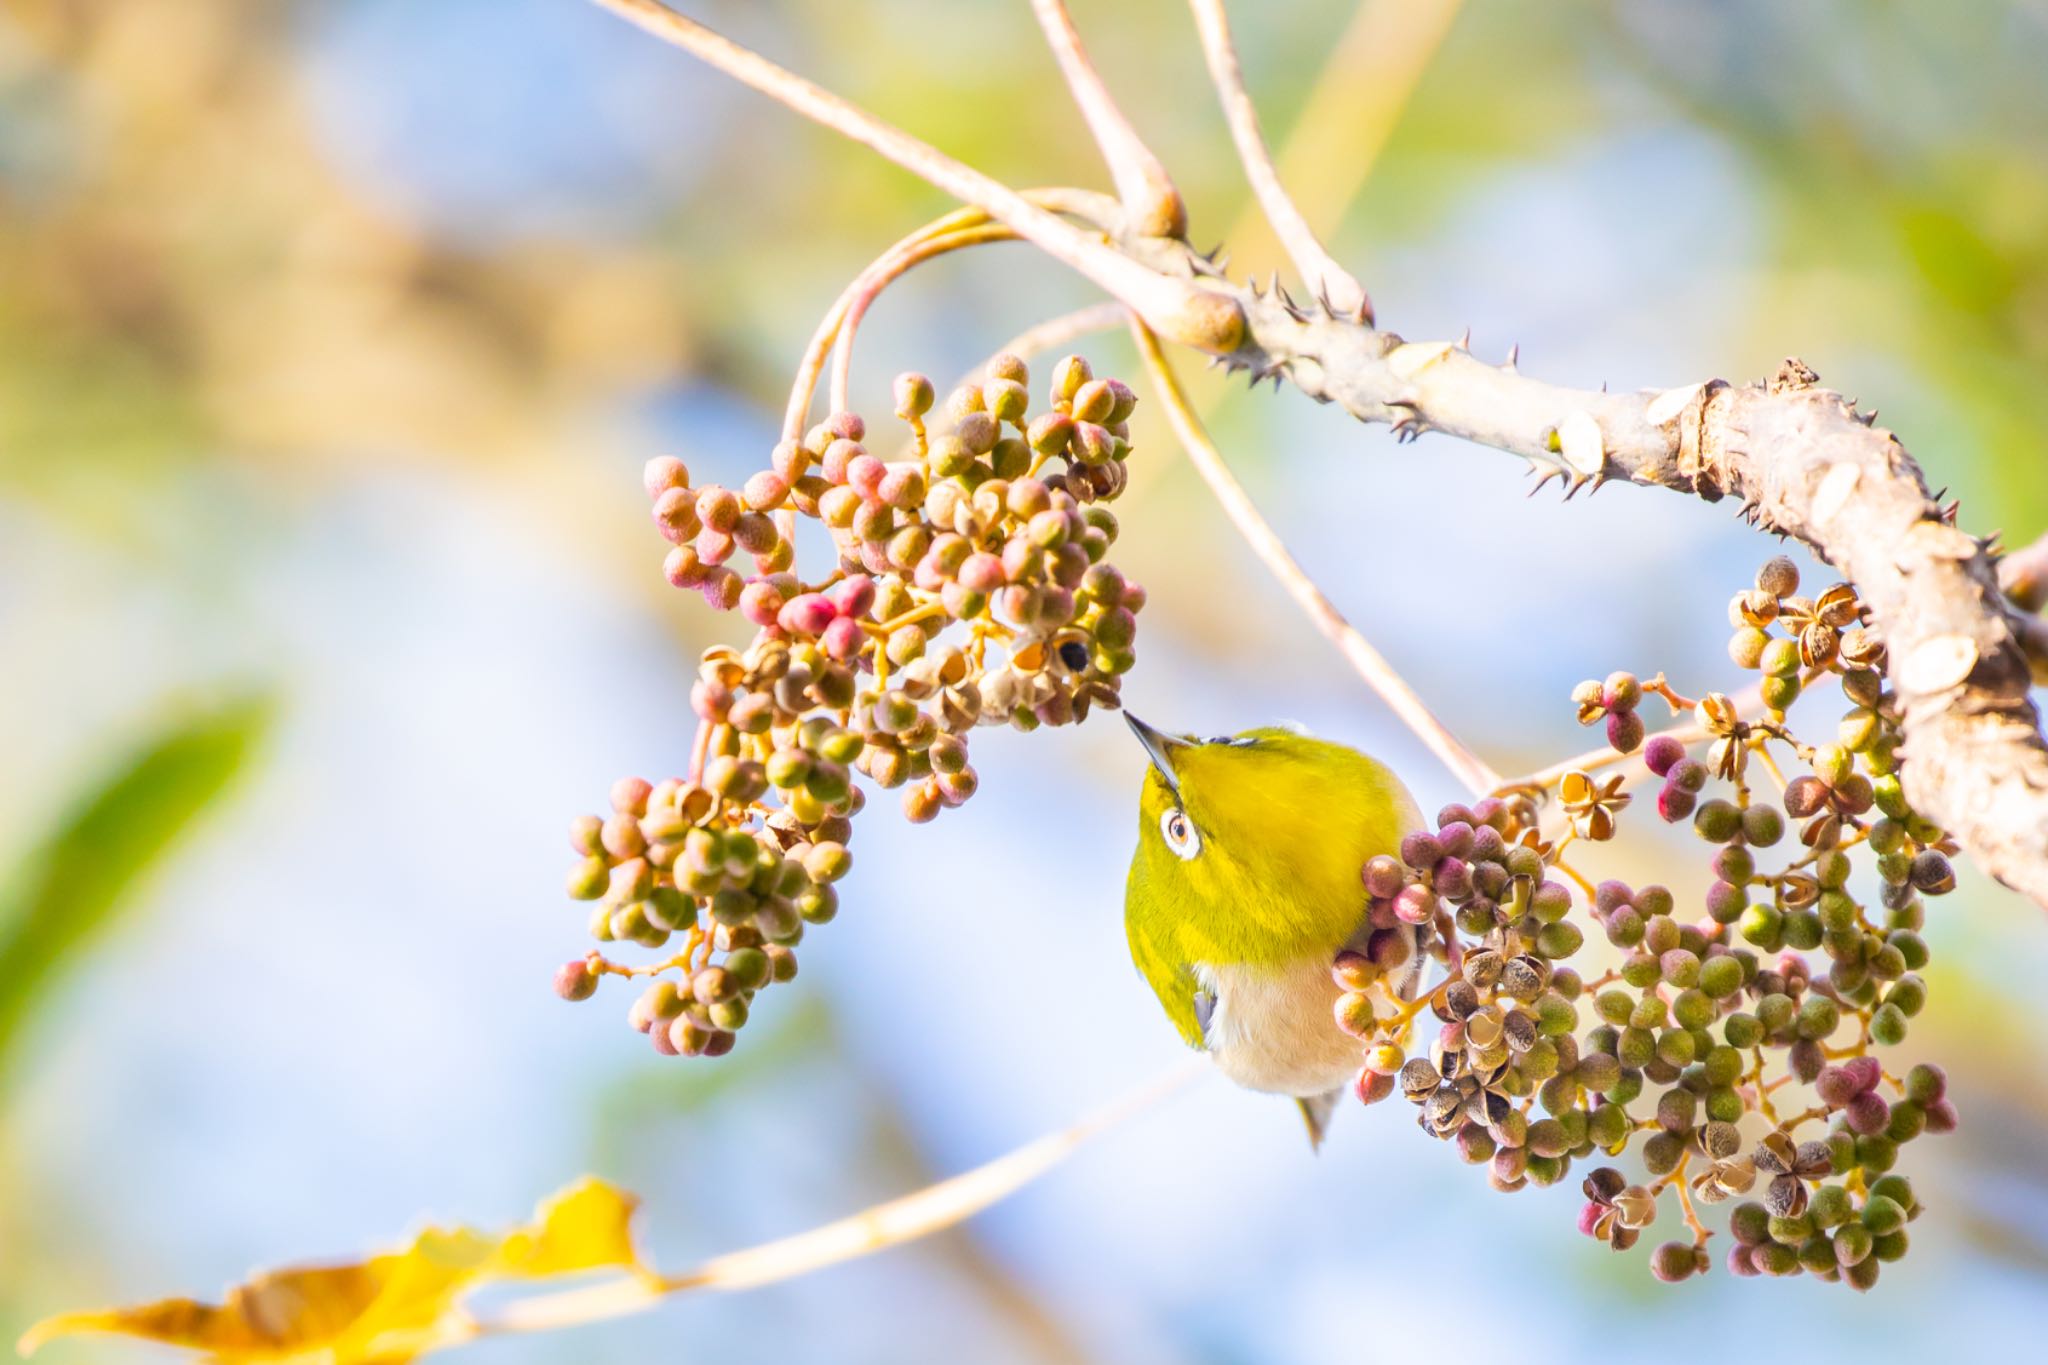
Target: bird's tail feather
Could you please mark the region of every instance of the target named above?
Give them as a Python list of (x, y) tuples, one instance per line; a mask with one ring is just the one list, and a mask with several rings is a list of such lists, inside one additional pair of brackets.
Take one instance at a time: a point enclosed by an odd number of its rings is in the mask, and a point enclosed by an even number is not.
[(1297, 1102), (1307, 1130), (1312, 1150), (1319, 1150), (1337, 1106), (1344, 1092), (1342, 1086), (1319, 1095), (1299, 1097)]

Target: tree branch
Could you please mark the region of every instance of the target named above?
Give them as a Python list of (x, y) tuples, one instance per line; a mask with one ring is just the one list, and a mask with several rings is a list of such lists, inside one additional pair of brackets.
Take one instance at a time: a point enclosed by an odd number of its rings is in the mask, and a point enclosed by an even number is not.
[(1242, 320), (1230, 298), (1154, 272), (1104, 240), (1027, 201), (1020, 193), (905, 133), (846, 100), (798, 76), (654, 0), (590, 0), (795, 111), (866, 146), (964, 202), (980, 208), (1138, 312), (1156, 331), (1178, 342), (1212, 350), (1233, 348), (1242, 337)]
[(1305, 282), (1311, 296), (1326, 299), (1337, 312), (1371, 322), (1372, 310), (1368, 295), (1357, 279), (1330, 257), (1280, 181), (1265, 144), (1255, 108), (1245, 86), (1222, 0), (1189, 0), (1209, 70), (1248, 180), (1266, 217)]
[[(1351, 22), (1323, 60), (1321, 71), (1279, 147), (1275, 173), (1311, 230), (1335, 231), (1370, 177), (1387, 142), (1462, 7), (1462, 0), (1361, 0)], [(1236, 215), (1222, 240), (1240, 262), (1264, 257), (1273, 235), (1255, 199)]]
[(1070, 90), (1113, 177), (1124, 210), (1126, 230), (1144, 236), (1180, 238), (1186, 234), (1187, 218), (1184, 201), (1165, 169), (1120, 110), (1088, 56), (1064, 0), (1033, 0), (1034, 10)]
[(2048, 750), (2028, 691), (2031, 675), (2017, 615), (2006, 607), (1988, 545), (1943, 520), (1918, 466), (1890, 432), (1876, 427), (1793, 359), (1771, 381), (1737, 388), (1717, 379), (1660, 393), (1615, 394), (1558, 388), (1479, 361), (1455, 342), (1416, 343), (1242, 290), (1252, 340), (1223, 363), (1276, 381), (1285, 376), (1313, 398), (1337, 403), (1362, 420), (1391, 422), (1407, 436), (1434, 429), (1523, 456), (1572, 493), (1616, 479), (1681, 491), (1713, 503), (1731, 495), (1758, 528), (1796, 537), (1855, 583), (1888, 647), (1888, 673), (1901, 710), (1905, 740), (1902, 779), (1913, 806), (1947, 829), (1988, 873), (2048, 909)]

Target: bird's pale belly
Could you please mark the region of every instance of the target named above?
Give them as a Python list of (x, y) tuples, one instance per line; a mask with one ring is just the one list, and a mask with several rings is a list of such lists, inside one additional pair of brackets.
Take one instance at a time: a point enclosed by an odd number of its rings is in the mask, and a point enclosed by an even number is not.
[(1320, 1095), (1349, 1083), (1361, 1066), (1366, 1045), (1343, 1031), (1335, 1021), (1335, 1003), (1340, 991), (1331, 976), (1328, 956), (1315, 956), (1281, 968), (1195, 964), (1195, 975), (1214, 1002), (1205, 1030), (1206, 1045), (1221, 1070), (1235, 1083), (1250, 1089), (1299, 1097)]

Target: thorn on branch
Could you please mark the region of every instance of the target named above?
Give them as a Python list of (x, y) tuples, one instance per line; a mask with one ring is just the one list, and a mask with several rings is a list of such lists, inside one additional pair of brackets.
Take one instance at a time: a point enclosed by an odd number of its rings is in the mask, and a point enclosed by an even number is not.
[(1783, 393), (1809, 389), (1818, 385), (1820, 377), (1810, 366), (1796, 356), (1787, 356), (1769, 382), (1767, 387), (1771, 393)]

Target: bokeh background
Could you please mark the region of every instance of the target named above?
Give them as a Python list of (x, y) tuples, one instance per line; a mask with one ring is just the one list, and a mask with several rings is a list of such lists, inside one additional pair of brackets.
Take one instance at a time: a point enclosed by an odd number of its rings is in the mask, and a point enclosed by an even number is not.
[[(426, 1216), (503, 1224), (586, 1168), (644, 1193), (647, 1238), (667, 1264), (799, 1229), (1000, 1153), (1145, 1080), (1179, 1051), (1124, 953), (1119, 903), (1140, 759), (1114, 718), (1032, 736), (979, 732), (983, 795), (929, 829), (866, 817), (845, 915), (805, 949), (803, 975), (722, 1063), (661, 1060), (623, 1025), (624, 995), (566, 1008), (547, 976), (583, 945), (582, 913), (561, 896), (565, 824), (625, 772), (661, 777), (685, 764), (691, 662), (734, 627), (663, 583), (636, 470), (657, 451), (733, 480), (766, 456), (794, 356), (837, 288), (891, 239), (948, 206), (927, 188), (576, 0), (4, 0), (0, 5), (0, 899), (0, 1340), (57, 1307), (213, 1289), (255, 1266), (376, 1246)], [(2048, 360), (2048, 4), (1293, 0), (1235, 7), (1250, 80), (1302, 193), (1400, 332), (1455, 337), (1561, 382), (1632, 387), (1765, 374), (1790, 350), (1885, 414), (1975, 530), (2027, 541), (2048, 526), (2048, 461), (2037, 409)], [(692, 1360), (1241, 1362), (1415, 1357), (1482, 1346), (1559, 1360), (1605, 1340), (1684, 1341), (1755, 1324), (1778, 1359), (1996, 1351), (2048, 1321), (2047, 921), (1975, 876), (1930, 915), (1934, 1001), (1905, 1048), (1951, 1067), (1966, 1128), (1908, 1153), (1930, 1216), (1876, 1294), (1714, 1275), (1672, 1290), (1573, 1231), (1573, 1189), (1496, 1196), (1392, 1107), (1349, 1112), (1313, 1161), (1289, 1107), (1205, 1080), (960, 1232), (801, 1281), (563, 1336), (478, 1347), (476, 1361)], [(1407, 447), (1289, 394), (1227, 392), (1182, 358), (1230, 456), (1312, 571), (1455, 726), (1507, 770), (1582, 748), (1565, 693), (1617, 665), (1728, 687), (1723, 606), (1767, 548), (1721, 512), (1655, 491), (1527, 501), (1513, 461), (1433, 436)], [(1394, 759), (1431, 808), (1455, 789), (1290, 610), (1145, 410), (1119, 562), (1154, 589), (1128, 699), (1154, 721), (1205, 732), (1294, 718)], [(1022, 2), (735, 0), (690, 10), (1015, 184), (1103, 181)], [(1184, 11), (1170, 0), (1078, 0), (1098, 60), (1182, 183), (1204, 242), (1232, 234), (1239, 268), (1278, 264), (1254, 229)], [(855, 395), (877, 409), (897, 368), (954, 376), (1024, 325), (1091, 295), (1021, 245), (935, 263), (888, 293), (862, 336)], [(1597, 871), (1704, 887), (1700, 853), (1642, 822)], [(50, 1348), (52, 1362), (155, 1359), (149, 1348), (89, 1341)], [(1114, 373), (1136, 368), (1114, 335), (1085, 349)]]

